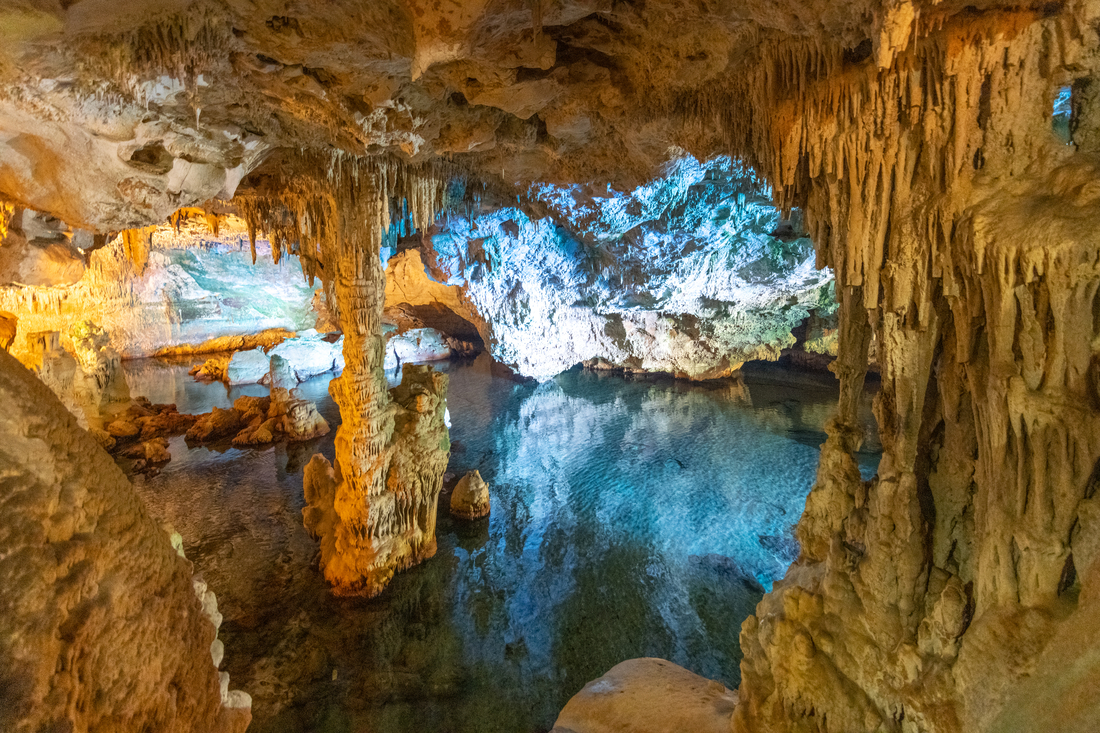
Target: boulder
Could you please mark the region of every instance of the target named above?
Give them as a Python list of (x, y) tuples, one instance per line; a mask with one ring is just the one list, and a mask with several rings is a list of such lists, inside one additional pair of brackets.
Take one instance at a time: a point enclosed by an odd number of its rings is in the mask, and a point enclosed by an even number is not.
[(270, 408), (271, 402), (270, 396), (241, 396), (234, 401), (233, 407), (241, 416), (242, 423), (250, 425), (260, 416), (261, 422), (266, 418)]
[(280, 426), (287, 439), (293, 441), (304, 441), (325, 435), (330, 431), (326, 420), (321, 416), (313, 402), (295, 397), (290, 399), (286, 404), (286, 412), (282, 417)]
[(279, 417), (277, 427), (290, 441), (302, 441), (311, 439), (328, 433), (330, 427), (317, 410), (315, 404), (300, 397), (297, 390), (297, 377), (289, 361), (278, 355), (273, 355), (270, 360), (269, 380), (271, 391), (271, 405), (268, 412), (270, 417)]
[(113, 450), (117, 444), (116, 439), (104, 430), (93, 426), (88, 429), (89, 433), (103, 449), (109, 452)]
[(269, 356), (280, 356), (289, 363), (299, 382), (321, 374), (333, 371), (337, 366), (337, 361), (342, 368), (342, 337), (331, 344), (315, 331), (311, 330), (300, 333), (299, 338), (289, 339), (270, 351)]
[(122, 439), (128, 439), (137, 437), (141, 431), (141, 428), (133, 422), (125, 418), (119, 418), (108, 424), (106, 430), (109, 435), (115, 438)]
[(451, 495), (450, 504), (450, 511), (452, 515), (465, 519), (477, 519), (487, 516), (490, 512), (490, 496), (487, 484), (481, 477), (479, 471), (471, 470), (458, 483)]
[(187, 440), (194, 442), (211, 442), (234, 436), (240, 431), (242, 426), (239, 413), (233, 409), (225, 409), (214, 407), (211, 413), (200, 416), (193, 426), (186, 433)]
[(589, 683), (566, 704), (550, 733), (719, 733), (728, 733), (738, 694), (728, 689), (720, 682), (704, 678), (669, 661), (653, 658), (642, 658), (625, 661), (615, 666), (605, 675)]
[(209, 359), (201, 365), (197, 365), (188, 372), (197, 379), (208, 381), (225, 381), (227, 377), (228, 363), (234, 354), (220, 354)]
[(269, 356), (259, 349), (235, 352), (229, 360), (225, 375), (225, 380), (229, 385), (252, 384), (259, 383), (269, 371)]
[(164, 463), (171, 460), (171, 455), (168, 449), (168, 441), (164, 438), (156, 438), (135, 444), (123, 451), (122, 455), (129, 458), (145, 460), (148, 463)]
[(239, 432), (232, 442), (234, 446), (242, 446), (265, 445), (275, 441), (281, 418), (267, 418), (257, 417), (248, 427)]
[(156, 414), (140, 419), (141, 429), (141, 440), (146, 441), (159, 437), (165, 437), (185, 433), (192, 428), (199, 416), (194, 415), (177, 413), (175, 405), (157, 405)]

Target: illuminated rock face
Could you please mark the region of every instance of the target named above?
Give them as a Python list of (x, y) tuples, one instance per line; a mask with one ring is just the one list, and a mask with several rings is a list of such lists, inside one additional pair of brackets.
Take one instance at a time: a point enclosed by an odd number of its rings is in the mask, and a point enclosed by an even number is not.
[[(763, 108), (775, 110), (772, 148), (760, 151), (761, 164), (778, 189), (808, 191), (807, 222), (825, 261), (835, 269), (840, 305), (839, 353), (840, 403), (798, 531), (803, 554), (742, 627), (742, 684), (734, 731), (1020, 731), (1027, 720), (1049, 730), (1086, 731), (1100, 726), (1100, 709), (1077, 703), (1069, 690), (1100, 673), (1094, 647), (1070, 649), (1068, 640), (1095, 626), (1097, 585), (1095, 487), (1100, 455), (1100, 408), (1096, 388), (1100, 236), (1077, 223), (1100, 214), (1097, 148), (1066, 146), (1051, 130), (1050, 103), (1059, 84), (1085, 56), (1096, 61), (1097, 40), (1092, 30), (1053, 53), (1043, 40), (1074, 21), (1021, 15), (960, 22), (914, 44), (888, 70), (861, 77), (862, 105), (831, 107), (824, 101), (835, 89), (828, 76), (770, 99)], [(863, 482), (852, 457), (860, 439), (853, 408), (872, 334), (883, 379), (875, 408), (884, 453), (876, 478)], [(798, 160), (778, 154), (790, 136), (802, 136)], [(795, 69), (819, 63), (808, 53), (796, 57)], [(931, 67), (951, 69), (951, 77), (921, 76)], [(938, 105), (946, 94), (954, 100), (949, 119)], [(855, 178), (837, 181), (838, 171), (860, 171)], [(767, 94), (763, 71), (757, 94)]]
[[(471, 219), (452, 217), (421, 251), (405, 250), (391, 266), (387, 304), (437, 302), (477, 326), (495, 357), (525, 376), (546, 379), (578, 363), (599, 358), (616, 367), (701, 379), (726, 377), (748, 360), (774, 360), (796, 341), (790, 332), (813, 313), (829, 319), (832, 313), (831, 274), (814, 268), (814, 249), (769, 203), (752, 174), (723, 157), (701, 164), (688, 155), (672, 161), (659, 177), (628, 194), (595, 194), (578, 186), (533, 186), (527, 210), (537, 209), (546, 215), (536, 219), (518, 207), (504, 207)], [(416, 266), (425, 258), (429, 275)]]
[(0, 689), (4, 690), (0, 727), (6, 731), (73, 730), (150, 731), (240, 733), (252, 719), (247, 695), (228, 692), (211, 657), (217, 631), (194, 592), (191, 565), (177, 554), (166, 532), (154, 522), (120, 470), (39, 380), (6, 353), (0, 353), (0, 465), (0, 514), (0, 659)]
[(341, 410), (342, 422), (336, 433), (336, 469), (318, 454), (307, 467), (304, 481), (307, 505), (303, 512), (305, 526), (321, 543), (321, 565), (336, 594), (373, 596), (382, 591), (396, 572), (435, 555), (436, 508), (450, 449), (445, 417), (447, 377), (426, 367), (404, 365), (401, 384), (388, 392), (384, 369), (382, 320), (386, 285), (380, 259), (380, 230), (366, 229), (360, 224), (352, 226), (353, 236), (339, 239), (334, 256), (336, 269), (334, 288), (339, 318), (344, 335), (344, 372), (330, 383), (330, 391)]
[[(18, 316), (20, 334), (54, 330), (66, 335), (81, 321), (92, 320), (109, 336), (111, 346), (124, 358), (146, 357), (159, 353), (181, 353), (180, 345), (194, 345), (207, 352), (271, 345), (277, 329), (285, 336), (313, 327), (318, 316), (310, 304), (315, 290), (306, 284), (296, 261), (273, 263), (268, 242), (258, 241), (259, 256), (253, 265), (246, 229), (237, 217), (223, 217), (216, 236), (201, 217), (182, 220), (179, 231), (168, 223), (145, 234), (147, 249), (140, 267), (133, 259), (122, 236), (109, 241), (104, 247), (87, 252), (88, 266), (78, 257), (80, 269), (71, 281), (54, 279), (32, 288), (0, 284), (0, 308)], [(22, 336), (17, 338), (11, 352), (22, 358), (26, 352)], [(251, 338), (268, 330), (268, 338)]]

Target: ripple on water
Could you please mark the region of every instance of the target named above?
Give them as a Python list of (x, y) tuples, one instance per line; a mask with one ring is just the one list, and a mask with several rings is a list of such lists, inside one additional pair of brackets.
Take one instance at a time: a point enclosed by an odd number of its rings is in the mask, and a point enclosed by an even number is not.
[[(791, 531), (814, 479), (822, 428), (837, 399), (832, 377), (801, 376), (771, 366), (736, 380), (698, 386), (668, 381), (630, 381), (573, 370), (539, 386), (492, 377), (483, 359), (467, 365), (443, 364), (451, 377), (449, 402), (453, 447), (450, 470), (459, 475), (475, 467), (490, 484), (493, 504), (490, 518), (463, 524), (440, 512), (437, 557), (397, 577), (380, 599), (333, 599), (316, 569), (316, 545), (302, 529), (302, 468), (314, 451), (333, 458), (333, 434), (306, 444), (255, 450), (187, 448), (181, 437), (171, 440), (172, 460), (158, 476), (134, 481), (153, 511), (183, 534), (187, 553), (218, 595), (231, 685), (253, 694), (253, 731), (548, 731), (561, 707), (580, 687), (624, 659), (657, 655), (735, 687), (739, 682), (739, 625), (797, 552)], [(264, 394), (265, 388), (195, 384), (181, 367), (148, 361), (127, 363), (134, 392), (194, 413), (229, 405), (240, 394)], [(322, 377), (301, 385), (333, 427), (340, 419)], [(875, 461), (871, 451), (861, 461), (866, 474)]]

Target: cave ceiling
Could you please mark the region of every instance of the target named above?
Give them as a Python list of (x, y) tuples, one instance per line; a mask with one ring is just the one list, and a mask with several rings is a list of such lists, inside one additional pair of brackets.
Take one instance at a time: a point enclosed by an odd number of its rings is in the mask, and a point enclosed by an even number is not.
[(478, 178), (508, 185), (537, 181), (632, 186), (655, 174), (676, 145), (702, 157), (736, 151), (727, 132), (698, 111), (722, 106), (726, 117), (751, 119), (737, 82), (759, 66), (761, 52), (781, 46), (835, 49), (843, 64), (888, 66), (913, 33), (926, 32), (956, 14), (980, 14), (1027, 3), (785, 0), (781, 1), (443, 0), (294, 2), (267, 0), (188, 2), (184, 0), (7, 0), (0, 7), (0, 193), (17, 204), (46, 211), (77, 227), (106, 232), (157, 223), (179, 208), (232, 197), (247, 177), (281, 165), (288, 151), (329, 155), (388, 155), (413, 164), (444, 161)]

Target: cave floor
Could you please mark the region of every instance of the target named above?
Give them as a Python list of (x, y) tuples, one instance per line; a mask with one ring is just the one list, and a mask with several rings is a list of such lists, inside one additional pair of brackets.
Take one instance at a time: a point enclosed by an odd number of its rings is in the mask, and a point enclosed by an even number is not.
[[(451, 472), (457, 476), (475, 467), (489, 483), (492, 497), (491, 517), (471, 523), (452, 519), (440, 500), (437, 556), (397, 577), (381, 597), (371, 600), (333, 598), (316, 568), (316, 545), (302, 528), (302, 468), (315, 451), (333, 459), (333, 433), (308, 443), (262, 449), (187, 448), (182, 437), (171, 439), (172, 459), (156, 477), (135, 476), (134, 483), (154, 514), (183, 535), (185, 551), (218, 595), (226, 653), (223, 669), (254, 699), (252, 731), (546, 731), (572, 694), (622, 660), (645, 656), (663, 657), (734, 688), (739, 684), (739, 625), (798, 551), (791, 534), (814, 478), (824, 424), (835, 407), (837, 391), (831, 375), (795, 372), (774, 365), (750, 366), (742, 379), (699, 384), (569, 371), (544, 384), (522, 384), (491, 375), (486, 359), (438, 365), (450, 374)], [(266, 394), (260, 385), (233, 388), (195, 383), (185, 365), (143, 360), (125, 363), (132, 391), (156, 402), (176, 402), (180, 412), (205, 412), (245, 394)], [(300, 385), (334, 429), (340, 423), (326, 375)], [(877, 459), (868, 391), (860, 412), (870, 434), (860, 468), (870, 476)]]

